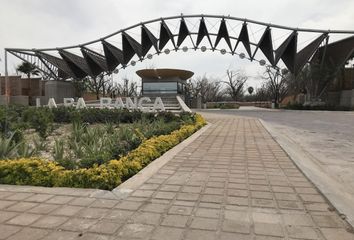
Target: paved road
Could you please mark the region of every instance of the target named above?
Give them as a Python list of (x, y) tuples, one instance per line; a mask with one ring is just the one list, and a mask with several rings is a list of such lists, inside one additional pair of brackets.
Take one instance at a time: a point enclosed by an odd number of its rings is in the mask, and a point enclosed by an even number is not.
[(206, 119), (213, 124), (197, 138), (176, 155), (154, 174), (123, 199), (108, 192), (98, 199), (96, 190), (76, 190), (55, 188), (51, 189), (30, 187), (0, 186), (0, 239), (127, 239), (212, 240), (216, 239), (227, 240), (241, 239), (263, 240), (300, 239), (353, 240), (354, 235), (347, 223), (342, 220), (335, 210), (300, 171), (257, 119), (218, 114), (205, 113)]

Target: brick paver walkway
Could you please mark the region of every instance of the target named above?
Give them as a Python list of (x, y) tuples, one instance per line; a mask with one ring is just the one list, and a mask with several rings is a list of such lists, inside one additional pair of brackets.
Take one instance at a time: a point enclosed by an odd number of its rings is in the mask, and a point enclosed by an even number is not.
[(136, 190), (123, 200), (90, 197), (90, 191), (81, 190), (49, 189), (39, 188), (35, 191), (30, 191), (26, 188), (16, 187), (0, 186), (0, 239), (66, 239), (110, 239), (203, 240), (220, 239), (224, 240), (249, 239), (263, 240), (294, 239), (318, 239), (339, 240), (354, 239), (350, 229), (312, 184), (304, 176), (258, 121), (253, 119), (219, 116), (215, 114), (206, 117), (213, 125), (196, 140), (181, 152)]

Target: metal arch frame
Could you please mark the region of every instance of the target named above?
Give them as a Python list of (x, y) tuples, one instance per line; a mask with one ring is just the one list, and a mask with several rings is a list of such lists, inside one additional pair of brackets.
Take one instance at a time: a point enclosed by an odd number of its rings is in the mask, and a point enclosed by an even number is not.
[[(145, 21), (117, 31), (98, 39), (81, 44), (63, 47), (30, 49), (16, 48), (5, 48), (5, 60), (7, 59), (7, 52), (8, 52), (25, 61), (29, 61), (24, 58), (19, 57), (16, 53), (21, 54), (27, 54), (38, 58), (44, 65), (48, 71), (38, 68), (40, 70), (53, 78), (60, 79), (59, 72), (62, 69), (49, 62), (49, 66), (47, 61), (45, 61), (36, 53), (50, 51), (56, 51), (61, 52), (70, 49), (78, 48), (82, 49), (89, 45), (102, 42), (103, 41), (119, 34), (126, 35), (126, 31), (149, 24), (158, 22), (163, 23), (168, 20), (180, 19), (181, 21), (188, 18), (197, 18), (201, 19), (206, 18), (213, 18), (223, 20), (229, 20), (240, 21), (245, 24), (250, 23), (264, 26), (268, 28), (274, 28), (293, 31), (294, 33), (303, 32), (307, 32), (327, 34), (354, 34), (354, 31), (340, 30), (326, 30), (302, 28), (295, 28), (274, 24), (268, 23), (242, 18), (220, 15), (206, 15), (202, 14), (194, 15), (186, 15), (180, 14), (182, 15), (152, 19), (154, 20)], [(243, 57), (252, 61), (256, 52), (261, 42), (253, 43), (249, 41), (248, 44), (251, 45), (256, 46), (256, 50), (250, 58)], [(189, 32), (189, 36), (192, 41), (193, 49), (195, 50), (200, 49), (195, 44), (192, 38), (192, 35), (198, 35), (198, 32)], [(122, 64), (122, 69), (133, 64), (127, 64), (135, 54), (142, 50), (140, 49), (133, 49), (135, 52), (129, 60)], [(236, 37), (232, 36), (227, 36), (229, 40), (231, 39), (239, 41), (240, 36)], [(169, 37), (173, 39), (180, 34), (172, 33)], [(219, 37), (219, 33), (209, 33), (207, 35)], [(236, 45), (234, 49), (227, 53), (234, 55), (237, 45)], [(147, 55), (138, 57), (140, 61), (145, 60)], [(7, 72), (7, 60), (5, 62), (5, 76)], [(288, 48), (286, 45), (283, 50), (289, 52)], [(211, 51), (219, 50), (212, 46)], [(174, 50), (178, 50), (179, 46), (176, 47), (174, 43)], [(81, 68), (81, 65), (73, 63), (77, 67)], [(57, 74), (53, 73), (53, 68), (56, 69)], [(272, 49), (274, 54), (278, 49)], [(153, 55), (162, 53), (159, 51)], [(135, 47), (130, 44), (131, 49)], [(274, 68), (276, 64), (271, 63)], [(142, 47), (137, 44), (137, 48)], [(160, 41), (160, 35), (157, 41)], [(85, 58), (80, 59), (87, 61)], [(295, 56), (296, 54), (296, 48), (295, 50)]]
[[(32, 62), (20, 55), (24, 55), (37, 58), (39, 61), (37, 62), (40, 62), (46, 67), (48, 71), (43, 70), (43, 68), (37, 67), (36, 68), (43, 74), (49, 77), (54, 76), (56, 76), (56, 74), (51, 66), (49, 66), (47, 62), (46, 62), (40, 57), (33, 53), (28, 53), (20, 51), (17, 51), (15, 52), (11, 50), (7, 50), (7, 52), (11, 53), (11, 54), (20, 59), (27, 62), (32, 63)], [(6, 52), (5, 53), (6, 55)], [(7, 59), (7, 56), (6, 57)]]
[(351, 30), (330, 30), (303, 28), (296, 28), (280, 25), (269, 23), (262, 22), (244, 18), (233, 17), (221, 15), (206, 15), (202, 14), (194, 15), (185, 15), (181, 14), (183, 15), (179, 15), (168, 17), (158, 18), (151, 20), (145, 21), (117, 31), (113, 33), (107, 35), (101, 38), (81, 44), (63, 47), (34, 49), (18, 49), (6, 48), (9, 50), (32, 50), (43, 51), (62, 50), (75, 48), (92, 44), (102, 41), (121, 33), (140, 26), (152, 23), (175, 19), (190, 18), (203, 18), (201, 17), (209, 18), (213, 18), (233, 20), (251, 23), (268, 27), (294, 31), (301, 32), (323, 33), (340, 34), (354, 34), (354, 30), (350, 31)]

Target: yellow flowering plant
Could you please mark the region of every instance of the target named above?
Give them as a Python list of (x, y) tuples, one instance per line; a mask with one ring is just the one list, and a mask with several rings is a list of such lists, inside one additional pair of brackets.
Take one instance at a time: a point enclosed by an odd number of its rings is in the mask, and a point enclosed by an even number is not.
[(50, 161), (36, 158), (25, 158), (14, 160), (0, 160), (0, 184), (27, 185), (53, 187), (66, 187), (89, 188), (94, 188), (110, 190), (115, 188), (123, 181), (134, 175), (151, 162), (188, 137), (206, 124), (201, 115), (196, 114), (194, 123), (182, 125), (180, 129), (174, 131), (167, 135), (156, 136), (149, 139), (145, 139), (138, 147), (119, 159), (115, 159), (111, 160), (107, 163), (100, 165), (95, 165), (90, 168), (86, 168), (66, 170), (54, 161)]

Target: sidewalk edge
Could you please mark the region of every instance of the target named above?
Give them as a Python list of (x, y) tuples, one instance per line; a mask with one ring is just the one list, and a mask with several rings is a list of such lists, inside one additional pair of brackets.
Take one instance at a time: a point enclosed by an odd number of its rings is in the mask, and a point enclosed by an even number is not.
[(338, 182), (334, 179), (327, 175), (316, 162), (316, 159), (312, 155), (302, 148), (295, 142), (285, 135), (280, 133), (276, 129), (271, 126), (273, 124), (268, 123), (261, 119), (259, 119), (261, 123), (264, 127), (269, 133), (272, 137), (281, 147), (288, 155), (290, 158), (302, 172), (317, 188), (337, 210), (340, 215), (345, 215), (346, 219), (345, 220), (354, 228), (354, 208), (353, 210), (354, 197), (352, 194), (347, 192), (345, 188)]

